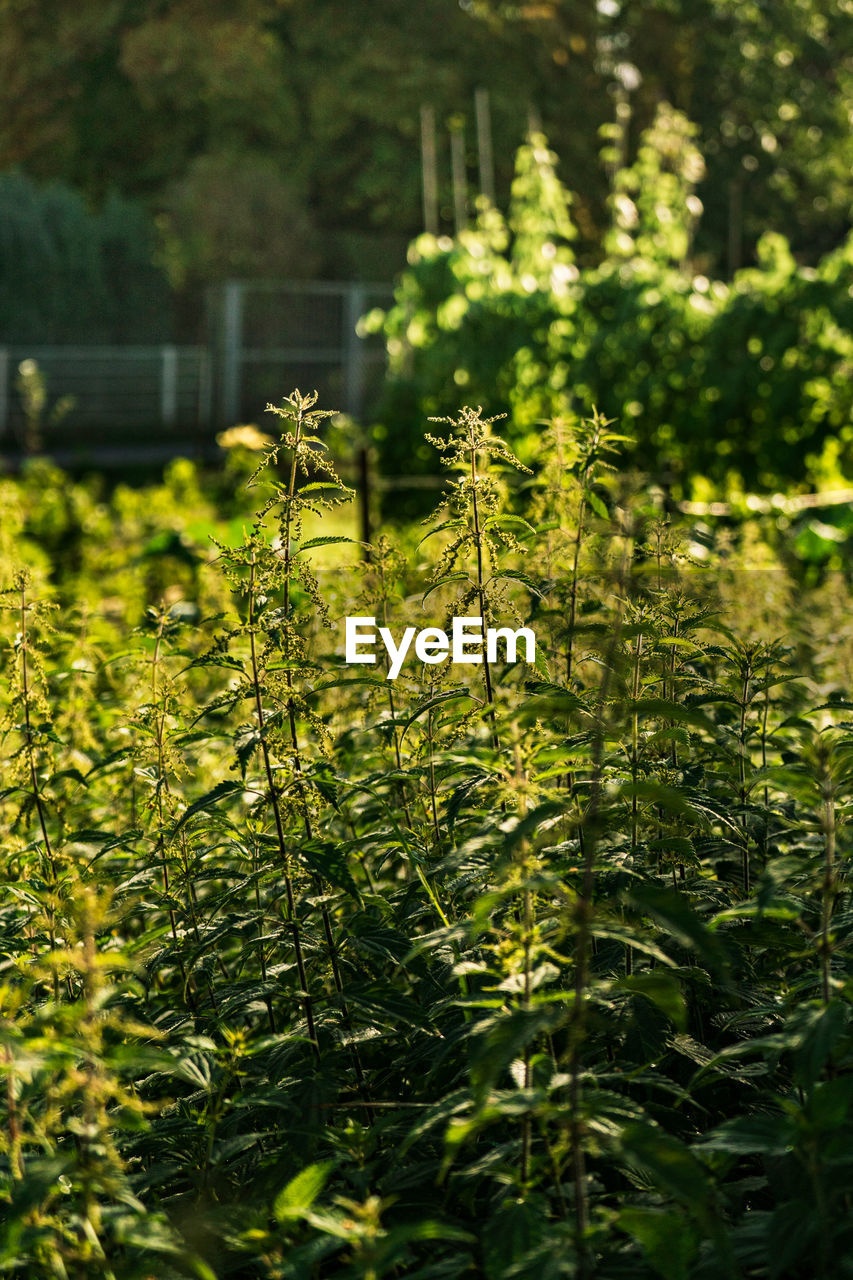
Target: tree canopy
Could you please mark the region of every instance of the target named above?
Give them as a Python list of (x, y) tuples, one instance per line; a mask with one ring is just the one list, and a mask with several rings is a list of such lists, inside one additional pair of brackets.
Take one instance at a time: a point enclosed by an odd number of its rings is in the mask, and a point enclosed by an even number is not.
[[(499, 205), (508, 201), (515, 152), (532, 122), (542, 126), (560, 160), (561, 178), (575, 193), (579, 261), (596, 261), (607, 225), (607, 181), (598, 162), (602, 127), (619, 118), (629, 156), (663, 100), (694, 120), (708, 172), (697, 193), (707, 209), (694, 247), (706, 270), (730, 271), (749, 262), (760, 233), (768, 227), (788, 236), (796, 255), (810, 262), (841, 241), (849, 223), (848, 175), (853, 161), (853, 3), (838, 0), (650, 0), (509, 4), (488, 0), (424, 0), (420, 3), (279, 0), (55, 0), (49, 25), (33, 0), (5, 0), (0, 6), (0, 166), (21, 168), (36, 178), (62, 180), (98, 204), (111, 189), (138, 199), (160, 218), (176, 280), (208, 274), (222, 203), (254, 208), (246, 193), (265, 171), (276, 197), (258, 201), (254, 214), (259, 251), (241, 254), (243, 272), (293, 274), (292, 254), (270, 252), (279, 200), (296, 229), (304, 269), (342, 270), (334, 236), (369, 231), (400, 244), (421, 230), (420, 109), (432, 105), (438, 125), (441, 216), (448, 230), (452, 216), (447, 124), (465, 128), (467, 173), (475, 194), (476, 156), (473, 97), (478, 88), (489, 89)], [(183, 229), (189, 209), (195, 233)]]

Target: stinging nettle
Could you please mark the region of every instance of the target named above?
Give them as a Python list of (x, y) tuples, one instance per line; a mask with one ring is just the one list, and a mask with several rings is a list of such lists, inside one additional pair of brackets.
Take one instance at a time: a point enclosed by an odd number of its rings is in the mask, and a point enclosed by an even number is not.
[[(436, 664), (449, 658), (455, 664), (479, 664), (483, 662), (483, 647), (487, 663), (498, 662), (498, 642), (504, 641), (507, 663), (518, 661), (519, 640), (525, 642), (524, 662), (535, 664), (536, 638), (532, 629), (525, 627), (514, 629), (506, 627), (482, 629), (483, 620), (481, 616), (453, 617), (450, 637), (440, 628), (430, 627), (419, 630), (412, 626), (405, 628), (398, 645), (388, 627), (380, 626), (377, 632), (390, 658), (386, 679), (396, 680), (414, 639), (414, 652), (417, 659), (426, 664)], [(377, 645), (376, 617), (371, 616), (352, 616), (345, 619), (345, 660), (347, 664), (376, 663), (376, 654), (370, 651)]]

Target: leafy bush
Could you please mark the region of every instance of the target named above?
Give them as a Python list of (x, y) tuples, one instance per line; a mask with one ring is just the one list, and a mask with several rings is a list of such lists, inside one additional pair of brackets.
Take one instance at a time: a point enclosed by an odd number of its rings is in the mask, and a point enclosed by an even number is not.
[(850, 293), (853, 237), (822, 259), (816, 269), (798, 268), (783, 237), (769, 231), (758, 243), (758, 266), (738, 271), (731, 282), (709, 280), (690, 260), (690, 247), (701, 207), (694, 191), (704, 169), (685, 118), (665, 105), (641, 143), (635, 164), (615, 173), (611, 198), (613, 222), (602, 263), (578, 269), (571, 255), (570, 197), (560, 187), (544, 137), (534, 135), (520, 151), (507, 224), (495, 209), (482, 207), (477, 226), (452, 240), (423, 236), (414, 242), (391, 311), (373, 313), (364, 323), (385, 334), (391, 374), (377, 438), (385, 466), (401, 471), (430, 468), (429, 454), (417, 441), (413, 425), (424, 415), (448, 412), (459, 394), (493, 412), (510, 405), (509, 435), (525, 457), (534, 450), (538, 422), (595, 403), (604, 414), (631, 422), (642, 467), (659, 473), (681, 497), (692, 487), (718, 489), (733, 483), (768, 489), (813, 483), (829, 470), (837, 480), (851, 473), (851, 356), (853, 352), (853, 300)]

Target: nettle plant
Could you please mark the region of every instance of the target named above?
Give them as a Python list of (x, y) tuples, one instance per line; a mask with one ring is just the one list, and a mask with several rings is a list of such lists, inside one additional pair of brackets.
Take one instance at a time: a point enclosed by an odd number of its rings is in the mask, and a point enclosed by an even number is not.
[[(348, 541), (342, 537), (303, 538), (304, 516), (329, 511), (352, 496), (339, 480), (317, 432), (331, 412), (314, 408), (317, 396), (294, 392), (274, 412), (288, 424), (277, 443), (270, 446), (247, 484), (253, 488), (264, 476), (272, 489), (257, 514), (252, 531), (238, 547), (219, 546), (220, 561), (235, 590), (245, 598), (245, 617), (239, 627), (220, 637), (206, 661), (233, 666), (240, 674), (234, 688), (214, 701), (215, 710), (249, 701), (254, 718), (238, 728), (235, 738), (236, 763), (255, 798), (251, 811), (256, 849), (274, 857), (284, 888), (284, 903), (275, 903), (281, 931), (278, 941), (293, 958), (307, 1038), (318, 1063), (322, 1058), (315, 985), (325, 986), (325, 975), (311, 982), (309, 953), (319, 950), (311, 932), (318, 916), (321, 923), (325, 964), (333, 980), (339, 1016), (351, 1031), (335, 929), (324, 886), (338, 877), (340, 858), (326, 834), (323, 760), (329, 755), (331, 737), (324, 721), (311, 704), (311, 684), (320, 668), (309, 654), (304, 633), (304, 610), (311, 607), (321, 626), (329, 627), (328, 609), (305, 553), (313, 547)], [(248, 641), (248, 655), (241, 661), (231, 656), (231, 640)], [(269, 950), (265, 941), (258, 953), (264, 978), (268, 982)], [(211, 802), (238, 789), (239, 784), (223, 783), (210, 798)], [(262, 765), (261, 779), (247, 779), (254, 759)], [(359, 1081), (363, 1079), (357, 1048), (352, 1045), (352, 1059)], [(267, 1004), (271, 1031), (277, 1026), (269, 994)], [(268, 481), (276, 468), (285, 478)], [(255, 903), (263, 914), (258, 892)]]
[[(490, 429), (499, 417), (483, 418), (481, 408), (467, 408), (456, 418), (431, 419), (451, 428), (444, 438), (427, 433), (425, 438), (440, 452), (442, 464), (460, 474), (448, 486), (438, 512), (448, 515), (426, 537), (446, 531), (450, 536), (430, 574), (428, 595), (454, 583), (455, 593), (451, 607), (457, 616), (471, 615), (480, 618), (484, 632), (505, 618), (518, 619), (518, 611), (505, 589), (508, 581), (529, 582), (524, 573), (503, 563), (505, 557), (524, 553), (516, 531), (530, 536), (535, 530), (523, 517), (507, 512), (497, 466), (529, 474), (528, 470)], [(492, 662), (485, 651), (482, 655), (483, 696), (491, 726), (493, 746), (498, 749)]]
[[(850, 823), (853, 775), (849, 656), (803, 622), (820, 614), (815, 598), (743, 584), (758, 602), (755, 629), (725, 603), (735, 589), (714, 567), (712, 538), (669, 518), (620, 462), (621, 439), (600, 415), (548, 424), (532, 472), (520, 469), (489, 418), (468, 407), (429, 432), (453, 476), (415, 556), (401, 555), (424, 531), (384, 531), (373, 547), (347, 546), (337, 508), (349, 498), (322, 443), (329, 414), (297, 391), (273, 411), (283, 429), (249, 479), (258, 510), (215, 529), (213, 549), (181, 541), (186, 563), (144, 556), (153, 531), (128, 499), (116, 538), (139, 553), (138, 595), (122, 614), (86, 568), (98, 563), (81, 527), (81, 555), (55, 586), (79, 583), (85, 600), (52, 610), (46, 572), (7, 578), (3, 601), (3, 857), (0, 932), (0, 1266), (11, 1277), (223, 1276), (297, 1280), (439, 1277), (707, 1280), (844, 1276), (851, 1238)], [(466, 664), (406, 661), (393, 681), (386, 653), (359, 667), (344, 662), (343, 619), (356, 610), (385, 627), (464, 616), (536, 631), (536, 664), (505, 654)]]

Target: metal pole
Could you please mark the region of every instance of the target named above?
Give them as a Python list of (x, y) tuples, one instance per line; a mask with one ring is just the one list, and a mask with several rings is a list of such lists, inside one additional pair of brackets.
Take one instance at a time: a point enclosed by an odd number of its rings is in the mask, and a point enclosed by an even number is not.
[(223, 381), (222, 404), (223, 426), (234, 425), (240, 417), (243, 311), (244, 285), (243, 281), (228, 281), (224, 287), (223, 348)]
[(177, 348), (173, 345), (162, 345), (161, 351), (160, 387), (161, 395), (161, 420), (164, 427), (173, 428), (177, 419), (178, 397), (178, 355)]
[[(358, 335), (357, 325), (366, 308), (366, 291), (360, 283), (352, 283), (347, 287), (342, 346), (345, 360), (345, 410), (350, 417), (361, 423), (364, 415), (364, 376), (365, 372), (363, 339)], [(368, 451), (363, 435), (357, 453), (360, 530), (362, 542), (369, 544), (371, 535), (370, 506), (371, 502)], [(365, 546), (362, 557), (369, 560), (369, 550)]]
[(366, 308), (365, 288), (359, 283), (351, 283), (346, 288), (344, 315), (344, 329), (342, 345), (345, 364), (345, 411), (352, 418), (360, 420), (364, 407), (364, 375), (363, 340), (358, 336), (357, 325)]
[(475, 92), (475, 109), (478, 155), (480, 193), (490, 204), (495, 205), (495, 195), (494, 168), (488, 89), (480, 87)]
[(439, 227), (438, 210), (438, 189), (436, 155), (435, 116), (432, 106), (422, 105), (421, 112), (422, 189), (423, 193), (423, 212), (424, 228), (427, 233), (437, 236)]

